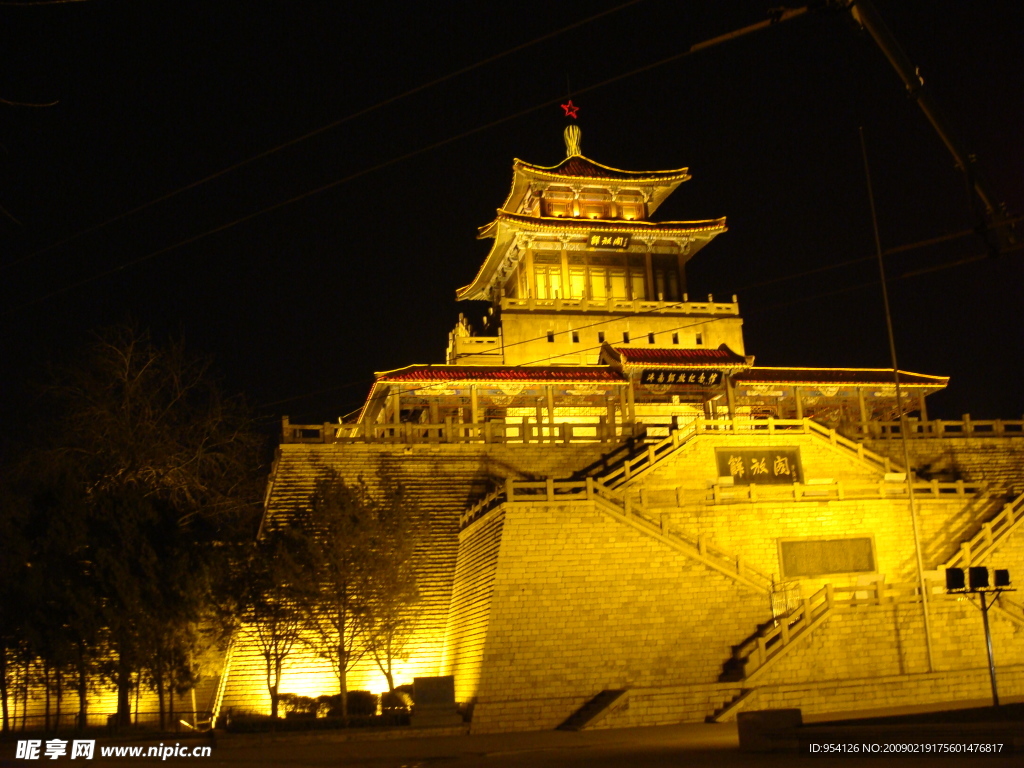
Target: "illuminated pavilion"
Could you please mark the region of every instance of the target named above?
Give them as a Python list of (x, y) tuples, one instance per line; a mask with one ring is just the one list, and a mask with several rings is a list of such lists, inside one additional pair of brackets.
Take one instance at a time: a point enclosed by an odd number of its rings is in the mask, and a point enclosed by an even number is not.
[[(346, 424), (285, 425), (267, 494), (264, 527), (284, 526), (307, 509), (315, 482), (328, 468), (376, 487), (382, 476), (401, 483), (426, 524), (417, 552), (421, 594), (414, 635), (398, 668), (399, 683), (420, 676), (453, 675), (460, 708), (473, 731), (618, 726), (729, 719), (745, 708), (791, 706), (821, 712), (982, 698), (989, 686), (980, 622), (975, 608), (944, 593), (943, 567), (984, 564), (1019, 572), (1024, 564), (1024, 436), (1021, 422), (929, 421), (925, 399), (948, 384), (945, 377), (900, 371), (900, 399), (890, 370), (759, 367), (745, 348), (738, 300), (688, 295), (686, 263), (726, 229), (725, 219), (654, 222), (658, 206), (690, 176), (688, 170), (621, 171), (582, 156), (578, 128), (566, 129), (566, 158), (550, 168), (515, 160), (510, 195), (478, 236), (493, 241), (480, 269), (456, 298), (490, 303), (480, 324), (462, 317), (449, 337), (445, 361), (379, 373), (356, 420)], [(269, 710), (259, 655), (243, 630), (234, 640), (211, 705), (218, 713)], [(992, 612), (995, 651), (1004, 693), (1024, 694), (1024, 609), (1004, 595)], [(337, 680), (315, 654), (303, 651), (288, 659), (282, 690), (303, 695), (335, 694)], [(349, 689), (383, 690), (383, 677), (366, 661), (349, 675)], [(897, 436), (909, 432), (914, 473), (907, 473)]]

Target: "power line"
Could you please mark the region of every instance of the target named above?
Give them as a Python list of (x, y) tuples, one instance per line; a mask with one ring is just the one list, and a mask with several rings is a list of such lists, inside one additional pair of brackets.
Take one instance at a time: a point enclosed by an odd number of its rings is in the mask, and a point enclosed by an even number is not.
[[(51, 292), (13, 308), (2, 314), (9, 315), (135, 265), (164, 254), (182, 246), (190, 244), (265, 214), (311, 197), (362, 177), (448, 145), (561, 102), (562, 97), (556, 97), (460, 133), (384, 161), (285, 200), (266, 207), (115, 267)], [(734, 39), (738, 36), (770, 25), (769, 22), (761, 22), (738, 32), (693, 45), (686, 50), (636, 68), (575, 91), (575, 95), (582, 95), (674, 62), (705, 49), (712, 45)]]
[[(10, 268), (104, 228), (112, 224), (257, 161), (356, 119), (367, 115), (455, 78), (551, 39), (572, 30), (636, 4), (644, 0), (629, 0), (621, 4), (521, 44), (388, 98), (249, 157), (106, 220), (94, 226), (76, 233), (5, 265), (0, 265), (0, 271)], [(33, 5), (42, 3), (5, 3), (0, 0), (0, 5)], [(49, 0), (53, 2), (82, 2), (85, 0)], [(24, 104), (23, 106), (48, 106), (52, 105)]]
[[(800, 278), (805, 277), (875, 260), (877, 256), (869, 256), (852, 259), (768, 280), (739, 287), (736, 291), (741, 292), (760, 288)], [(976, 229), (967, 229), (890, 248), (883, 251), (884, 256), (893, 255), (973, 235), (979, 234)], [(1024, 221), (1024, 217), (1016, 217), (1003, 223), (1008, 226)], [(1009, 253), (1019, 249), (1010, 247), (1002, 252)]]
[[(754, 316), (773, 310), (786, 308), (794, 305), (877, 286), (880, 280), (874, 280), (834, 290), (800, 297), (791, 301), (774, 303), (743, 313), (745, 317)], [(888, 279), (892, 281), (905, 280), (971, 263), (990, 260), (991, 256), (986, 253), (963, 258), (927, 268), (907, 272)], [(292, 402), (317, 395), (366, 384), (366, 380), (362, 379), (264, 404), (258, 407), (267, 407)], [(506, 367), (515, 368), (530, 367), (538, 365), (555, 358), (595, 351), (601, 349), (603, 345), (597, 345), (543, 358), (535, 361)], [(657, 310), (650, 310), (645, 312), (630, 313), (603, 321), (598, 321), (585, 326), (580, 326), (580, 329), (617, 321), (624, 318), (637, 317)], [(670, 333), (705, 324), (709, 321), (705, 319), (661, 331), (658, 333)], [(515, 342), (507, 346), (542, 340), (546, 335)], [(1011, 253), (1024, 250), (1024, 245), (1019, 245), (1005, 251)], [(413, 392), (433, 385), (426, 385), (406, 391)]]

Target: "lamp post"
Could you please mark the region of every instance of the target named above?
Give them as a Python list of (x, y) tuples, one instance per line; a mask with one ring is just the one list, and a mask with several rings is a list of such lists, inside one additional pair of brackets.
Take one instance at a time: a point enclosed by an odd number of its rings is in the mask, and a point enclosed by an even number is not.
[(994, 706), (1000, 706), (998, 694), (993, 648), (988, 613), (992, 605), (985, 597), (993, 593), (998, 597), (1003, 591), (1015, 591), (1010, 588), (1009, 570), (999, 569), (994, 571), (995, 585), (990, 587), (988, 567), (969, 567), (968, 572), (968, 580), (965, 585), (964, 570), (961, 568), (946, 568), (947, 594), (978, 594), (980, 598), (992, 692)]

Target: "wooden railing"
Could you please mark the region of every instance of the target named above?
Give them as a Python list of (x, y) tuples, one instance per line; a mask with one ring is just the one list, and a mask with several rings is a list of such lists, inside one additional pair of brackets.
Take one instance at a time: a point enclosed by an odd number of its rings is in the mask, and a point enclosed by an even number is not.
[[(716, 504), (753, 502), (758, 501), (810, 501), (864, 499), (896, 499), (908, 497), (908, 486), (906, 482), (882, 481), (871, 484), (858, 484), (839, 481), (817, 483), (728, 485), (714, 484), (706, 498)], [(934, 500), (945, 498), (962, 498), (986, 492), (988, 487), (985, 483), (965, 483), (961, 481), (944, 483), (933, 481), (913, 483), (914, 495)]]
[(1003, 540), (1024, 521), (1024, 494), (1022, 494), (1004, 505), (1003, 509), (994, 517), (981, 525), (981, 529), (969, 540), (961, 543), (959, 551), (940, 568), (967, 567), (979, 563)]
[[(1024, 436), (1024, 420), (976, 420), (971, 418), (969, 414), (964, 414), (960, 420), (939, 420), (921, 421), (913, 419), (907, 419), (907, 437), (912, 438), (998, 437), (1007, 436)], [(870, 439), (893, 439), (902, 437), (902, 425), (900, 421), (869, 421), (867, 422), (856, 422), (850, 426), (857, 435)]]
[(408, 444), (435, 443), (548, 443), (613, 442), (632, 437), (636, 426), (629, 422), (610, 422), (604, 421), (581, 423), (530, 423), (526, 417), (521, 421), (466, 423), (449, 418), (440, 423), (376, 423), (340, 424), (327, 422), (322, 424), (293, 424), (285, 420), (283, 424), (283, 443), (342, 443), (365, 442)]

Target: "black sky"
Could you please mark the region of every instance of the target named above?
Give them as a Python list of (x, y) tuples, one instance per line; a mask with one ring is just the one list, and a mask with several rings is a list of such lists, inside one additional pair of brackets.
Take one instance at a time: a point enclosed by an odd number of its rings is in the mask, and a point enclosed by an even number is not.
[[(489, 246), (474, 237), (507, 195), (513, 157), (550, 165), (564, 157), (562, 111), (554, 104), (476, 132), (481, 127), (574, 92), (587, 157), (627, 170), (689, 167), (693, 176), (657, 213), (661, 220), (727, 216), (730, 230), (697, 256), (689, 273), (691, 295), (738, 293), (749, 351), (761, 365), (886, 366), (889, 359), (879, 290), (872, 260), (767, 285), (767, 281), (873, 255), (873, 240), (857, 129), (865, 128), (884, 248), (969, 229), (974, 225), (962, 175), (877, 48), (842, 14), (819, 12), (583, 94), (579, 90), (679, 52), (691, 44), (761, 20), (776, 2), (646, 0), (357, 119), (59, 247), (38, 251), (197, 179), (443, 75), (618, 5), (620, 0), (501, 3), (208, 3), (91, 1), (82, 3), (0, 9), (0, 99), (60, 102), (49, 109), (0, 107), (0, 204), (22, 223), (0, 220), (2, 412), (6, 424), (17, 426), (31, 409), (28, 381), (41, 377), (40, 364), (80, 345), (92, 328), (133, 319), (159, 336), (182, 335), (193, 350), (213, 354), (230, 390), (243, 390), (267, 417), (289, 412), (295, 420), (331, 420), (360, 406), (373, 372), (443, 359), (447, 335), (460, 310), (475, 317), (482, 307), (455, 303), (454, 290), (471, 279)], [(1024, 213), (1024, 7), (1020, 2), (875, 1), (959, 135), (1012, 211)], [(1018, 253), (893, 282), (891, 289), (901, 368), (953, 377), (948, 391), (932, 398), (935, 415), (1021, 418), (1024, 340), (1024, 258)], [(981, 239), (968, 237), (890, 258), (892, 275), (984, 253)], [(346, 183), (155, 256), (148, 255), (303, 193), (354, 175)], [(372, 172), (363, 171), (465, 133), (470, 135)]]

